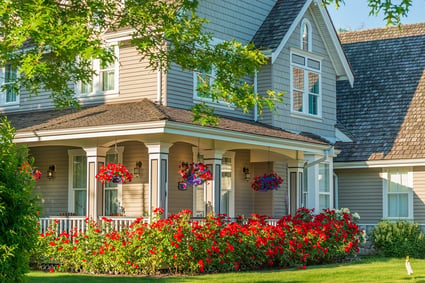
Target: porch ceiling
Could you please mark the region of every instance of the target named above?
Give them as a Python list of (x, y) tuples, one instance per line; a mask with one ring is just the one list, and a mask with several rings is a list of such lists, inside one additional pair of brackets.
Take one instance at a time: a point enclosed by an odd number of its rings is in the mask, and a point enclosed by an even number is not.
[(53, 144), (89, 144), (105, 142), (112, 137), (123, 139), (133, 139), (147, 142), (157, 140), (178, 141), (195, 137), (210, 139), (224, 143), (232, 142), (245, 145), (277, 147), (282, 149), (299, 150), (314, 152), (322, 152), (331, 145), (322, 140), (306, 135), (295, 134), (284, 130), (257, 122), (247, 120), (222, 117), (218, 126), (201, 126), (192, 122), (192, 111), (158, 105), (146, 99), (140, 101), (114, 104), (105, 104), (84, 108), (80, 110), (54, 110), (12, 114), (7, 116), (17, 130), (15, 137), (15, 143), (26, 143), (30, 146)]

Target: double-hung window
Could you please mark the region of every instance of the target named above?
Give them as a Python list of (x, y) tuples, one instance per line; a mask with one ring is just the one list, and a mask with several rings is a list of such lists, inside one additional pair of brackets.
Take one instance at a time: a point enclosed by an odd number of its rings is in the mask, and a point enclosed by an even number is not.
[[(104, 215), (109, 216), (116, 216), (120, 214), (124, 214), (124, 209), (122, 205), (122, 184), (115, 183), (109, 182), (104, 185), (105, 192), (104, 193)], [(122, 157), (123, 147), (118, 147), (118, 150), (111, 150), (107, 153), (106, 157), (105, 164), (112, 163), (122, 163)]]
[(17, 77), (17, 68), (9, 64), (7, 64), (2, 68), (1, 72), (2, 72), (1, 78), (2, 84), (2, 90), (0, 94), (0, 105), (11, 105), (18, 104), (19, 102), (18, 89), (17, 89), (15, 84)]
[(382, 173), (383, 177), (383, 217), (389, 219), (413, 219), (413, 174), (412, 170), (396, 168), (386, 170)]
[(87, 160), (86, 153), (82, 150), (69, 150), (70, 174), (69, 206), (69, 211), (74, 213), (79, 216), (83, 216), (87, 215)]
[(330, 177), (329, 164), (327, 163), (320, 163), (319, 166), (318, 182), (318, 186), (319, 209), (320, 213), (323, 209), (330, 208), (331, 206), (331, 198), (330, 181)]
[(215, 73), (215, 69), (212, 65), (209, 71), (202, 70), (196, 71), (194, 73), (194, 99), (197, 100), (205, 100), (205, 99), (210, 101), (212, 99), (208, 98), (202, 97), (198, 91), (200, 86), (205, 85), (210, 87), (213, 85), (214, 81)]
[(321, 117), (321, 59), (312, 56), (312, 55), (299, 51), (300, 52), (293, 51), (291, 54), (291, 112), (293, 113), (300, 114), (311, 117)]
[(118, 59), (119, 53), (119, 47), (115, 45), (111, 47), (113, 49), (115, 60), (110, 63), (104, 62), (99, 59), (93, 59), (92, 63), (92, 67), (95, 72), (92, 78), (92, 80), (86, 83), (79, 82), (78, 87), (78, 92), (80, 96), (102, 95), (107, 94), (118, 94), (119, 72), (119, 63)]

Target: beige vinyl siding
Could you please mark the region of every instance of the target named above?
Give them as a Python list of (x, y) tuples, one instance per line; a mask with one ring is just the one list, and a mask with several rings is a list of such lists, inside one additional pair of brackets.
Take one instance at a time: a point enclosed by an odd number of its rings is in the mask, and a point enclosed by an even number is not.
[(193, 77), (193, 73), (188, 71), (182, 71), (181, 67), (175, 64), (172, 64), (170, 69), (167, 74), (167, 84), (166, 105), (168, 106), (186, 109), (190, 109), (193, 105), (193, 94), (194, 89), (193, 85), (194, 81)]
[(275, 4), (276, 0), (258, 0), (254, 1), (250, 0), (237, 0), (239, 1), (225, 0), (218, 1), (216, 0), (200, 0), (198, 8), (198, 15), (211, 21), (206, 25), (207, 30), (216, 34), (220, 34), (219, 38), (226, 40), (234, 39), (245, 43), (249, 42)]
[[(40, 203), (42, 207), (41, 214), (43, 216), (57, 216), (68, 211), (68, 165), (69, 167), (68, 158), (68, 147), (54, 146), (48, 147), (40, 147), (30, 148), (30, 153), (35, 159), (35, 166), (42, 174), (41, 179), (36, 181), (34, 193), (40, 197)], [(55, 165), (56, 167), (54, 178), (49, 180), (47, 177), (47, 171), (50, 165)]]
[(348, 169), (346, 170), (335, 170), (338, 177), (338, 208), (348, 208), (353, 212), (359, 213), (360, 217), (360, 224), (374, 224), (381, 220), (383, 215), (383, 183), (380, 177), (381, 169)]
[[(254, 201), (254, 192), (251, 188), (251, 184), (253, 176), (253, 167), (250, 163), (250, 154), (249, 150), (237, 150), (235, 156), (235, 212), (236, 216), (240, 215), (244, 215), (249, 217), (252, 212), (253, 205)], [(243, 174), (243, 167), (249, 168), (251, 177), (248, 181), (245, 180), (245, 176)]]
[[(262, 66), (261, 70), (259, 71), (257, 75), (258, 93), (264, 95), (266, 94), (267, 90), (271, 90), (273, 86), (272, 66), (269, 62), (267, 65)], [(259, 121), (264, 122), (262, 123), (272, 124), (272, 111), (270, 110), (267, 107), (263, 109), (263, 113), (258, 117)], [(287, 95), (284, 96), (284, 102), (287, 98)], [(278, 107), (278, 105), (275, 106)]]
[[(277, 0), (260, 0), (256, 1), (246, 0), (232, 1), (228, 0), (224, 1), (204, 0), (199, 2), (198, 15), (211, 21), (206, 26), (206, 30), (212, 33), (214, 38), (218, 40), (226, 40), (235, 39), (246, 44), (250, 41), (274, 5)], [(194, 85), (193, 72), (182, 71), (180, 67), (174, 65), (169, 71), (167, 75), (167, 98), (166, 105), (168, 106), (189, 109), (193, 106)], [(210, 105), (215, 108), (217, 114), (240, 118), (252, 119), (254, 116), (252, 112), (245, 114), (237, 109), (216, 103), (211, 103)]]
[(279, 186), (282, 186), (277, 190), (272, 192), (273, 194), (273, 214), (269, 216), (276, 218), (280, 218), (284, 216), (288, 215), (288, 185), (287, 162), (277, 161), (274, 164), (274, 170), (277, 174), (283, 178), (283, 183)]
[(120, 48), (120, 71), (119, 76), (120, 80), (119, 84), (120, 88), (120, 93), (119, 100), (128, 100), (146, 98), (156, 101), (157, 96), (157, 72), (148, 67), (148, 60), (140, 61), (140, 56), (136, 48), (128, 45), (125, 45)]
[(336, 86), (335, 82), (336, 76), (328, 54), (314, 21), (308, 9), (305, 18), (311, 22), (313, 47), (312, 53), (323, 57), (321, 65), (321, 78), (322, 118), (305, 118), (301, 116), (291, 115), (290, 70), (290, 48), (300, 48), (300, 24), (298, 24), (289, 39), (285, 47), (278, 57), (273, 66), (273, 89), (286, 91), (287, 93), (284, 98), (284, 103), (277, 106), (277, 113), (274, 117), (274, 125), (291, 131), (298, 132), (302, 131), (314, 133), (322, 136), (330, 140), (335, 140), (334, 126), (336, 122)]
[(413, 184), (414, 212), (414, 220), (415, 222), (424, 223), (425, 221), (425, 167), (415, 167), (413, 176), (414, 176)]
[[(273, 215), (273, 208), (271, 204), (273, 203), (273, 192), (269, 191), (270, 192), (261, 192), (253, 191), (254, 203), (254, 207), (253, 212), (262, 215), (266, 215), (270, 216)], [(262, 175), (270, 172), (273, 168), (273, 162), (259, 162), (257, 163), (253, 163), (253, 177)]]
[(124, 147), (123, 156), (123, 163), (132, 174), (138, 161), (142, 161), (141, 173), (139, 177), (133, 176), (132, 182), (127, 184), (122, 184), (122, 206), (124, 207), (126, 216), (131, 216), (138, 217), (147, 215), (149, 210), (148, 201), (149, 203), (149, 164), (148, 149), (143, 143), (133, 141), (129, 142), (125, 142), (118, 145)]
[[(143, 98), (147, 98), (156, 101), (157, 97), (157, 72), (148, 67), (147, 61), (140, 61), (140, 56), (135, 47), (132, 47), (127, 44), (123, 44), (119, 49), (119, 86), (118, 93), (103, 95), (94, 95), (80, 96), (81, 105), (91, 105), (112, 102), (120, 102), (134, 100), (139, 100)], [(38, 96), (30, 95), (27, 90), (22, 89), (19, 95), (20, 103), (18, 108), (14, 107), (7, 107), (9, 108), (0, 107), (0, 110), (18, 112), (51, 109), (55, 107), (50, 97), (50, 92), (41, 90)], [(70, 81), (69, 85), (77, 91), (77, 85)]]
[(177, 213), (183, 209), (189, 209), (193, 210), (193, 189), (191, 188), (185, 191), (180, 191), (177, 186), (179, 181), (181, 180), (179, 174), (178, 175), (179, 166), (183, 162), (192, 162), (193, 158), (192, 144), (182, 143), (176, 143), (170, 148), (169, 157), (168, 187), (168, 209), (169, 213)]

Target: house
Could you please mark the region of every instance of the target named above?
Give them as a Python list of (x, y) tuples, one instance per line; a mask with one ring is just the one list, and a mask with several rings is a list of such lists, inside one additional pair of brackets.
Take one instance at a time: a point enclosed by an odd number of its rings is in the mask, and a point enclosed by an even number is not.
[[(253, 42), (269, 56), (269, 63), (251, 79), (260, 93), (268, 89), (287, 92), (283, 103), (277, 105), (275, 113), (270, 111), (259, 117), (255, 111), (245, 114), (229, 105), (210, 102), (221, 116), (218, 126), (201, 126), (192, 122), (191, 106), (202, 99), (196, 93), (196, 73), (181, 70), (180, 66), (172, 66), (168, 73), (154, 72), (146, 68), (147, 62), (139, 61), (136, 49), (128, 44), (123, 31), (107, 34), (107, 40), (113, 45), (117, 61), (104, 69), (99, 69), (90, 86), (75, 82), (82, 109), (61, 111), (54, 109), (47, 93), (32, 98), (22, 89), (19, 96), (6, 92), (1, 95), (0, 108), (7, 115), (17, 130), (15, 141), (28, 147), (43, 175), (37, 182), (35, 192), (40, 194), (43, 207), (43, 217), (89, 217), (109, 216), (134, 217), (149, 216), (156, 207), (163, 207), (167, 213), (175, 213), (185, 208), (191, 209), (196, 217), (204, 217), (209, 212), (224, 213), (232, 217), (256, 213), (276, 218), (293, 213), (299, 207), (321, 209), (334, 207), (333, 167), (336, 115), (336, 82), (343, 79), (353, 84), (353, 75), (327, 11), (319, 0), (252, 0), (224, 1), (203, 0), (199, 2), (198, 14), (209, 20), (206, 29), (214, 34), (214, 40), (228, 40), (233, 38), (244, 43)], [(184, 191), (178, 190), (180, 164), (199, 160), (208, 165), (213, 175), (213, 181)], [(100, 165), (111, 162), (122, 162), (135, 174), (132, 183), (102, 185), (95, 177)], [(273, 171), (285, 179), (278, 191), (256, 192), (251, 189), (252, 178)]]
[(338, 207), (347, 207), (359, 213), (362, 224), (370, 225), (375, 224), (382, 219), (399, 219), (412, 220), (419, 223), (425, 223), (425, 122), (425, 23), (395, 27), (340, 33), (340, 39), (355, 75), (355, 82), (353, 88), (343, 81), (337, 82), (337, 112), (339, 141), (335, 146), (341, 151), (334, 161), (334, 168), (337, 181)]

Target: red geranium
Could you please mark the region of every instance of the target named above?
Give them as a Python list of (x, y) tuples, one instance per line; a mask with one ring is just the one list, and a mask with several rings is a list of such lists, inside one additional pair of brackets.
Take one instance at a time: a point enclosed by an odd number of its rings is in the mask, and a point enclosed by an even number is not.
[(106, 166), (102, 165), (97, 174), (95, 178), (99, 179), (104, 185), (106, 182), (121, 183), (125, 184), (132, 181), (132, 174), (128, 172), (128, 171), (125, 166), (119, 163), (118, 164), (114, 163), (108, 163)]

